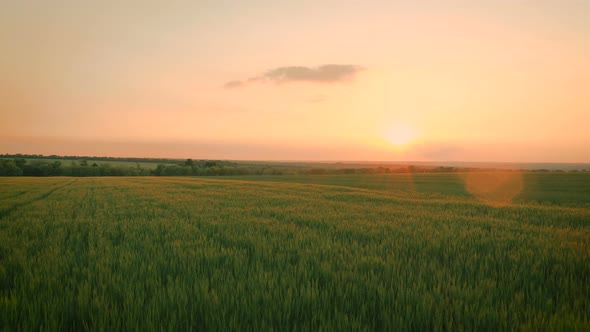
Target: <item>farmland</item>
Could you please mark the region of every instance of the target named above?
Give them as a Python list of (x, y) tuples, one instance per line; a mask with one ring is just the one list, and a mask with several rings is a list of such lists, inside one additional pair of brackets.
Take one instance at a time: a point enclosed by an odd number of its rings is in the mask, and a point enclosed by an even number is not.
[[(387, 174), (375, 175), (358, 174), (352, 175), (325, 175), (317, 176), (309, 175), (287, 176), (242, 176), (227, 178), (254, 181), (281, 182), (295, 183), (318, 184), (342, 186), (382, 191), (432, 193), (463, 197), (473, 196), (466, 188), (463, 176), (467, 174), (478, 176), (478, 173), (466, 173), (461, 174), (451, 173), (435, 174), (437, 173), (415, 174), (403, 174), (391, 175)], [(590, 207), (590, 172), (574, 172), (570, 173), (560, 172), (545, 173), (525, 172), (513, 172), (514, 176), (521, 177), (524, 183), (522, 190), (515, 195), (513, 201), (519, 203), (533, 202), (565, 205)], [(484, 174), (494, 174), (486, 172)]]
[(0, 178), (0, 329), (7, 330), (229, 330), (241, 329), (262, 330), (427, 330), (590, 329), (590, 173), (544, 173), (522, 175), (521, 190), (498, 204), (489, 195), (480, 200), (457, 174), (412, 174), (202, 178), (176, 177)]

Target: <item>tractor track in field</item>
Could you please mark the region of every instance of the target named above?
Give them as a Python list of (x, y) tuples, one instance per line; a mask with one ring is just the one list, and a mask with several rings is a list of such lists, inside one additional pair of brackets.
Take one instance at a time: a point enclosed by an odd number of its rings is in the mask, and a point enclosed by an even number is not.
[(8, 198), (13, 199), (17, 198), (29, 192), (31, 190), (22, 190), (24, 191), (20, 191), (16, 193), (16, 194), (9, 197), (4, 197), (0, 198), (0, 199), (4, 199)]
[(17, 209), (24, 206), (29, 205), (41, 200), (45, 199), (58, 190), (69, 186), (78, 181), (78, 179), (74, 179), (73, 181), (69, 182), (64, 185), (54, 188), (40, 195), (29, 200), (17, 203), (12, 206), (0, 211), (0, 219), (4, 219), (12, 213)]

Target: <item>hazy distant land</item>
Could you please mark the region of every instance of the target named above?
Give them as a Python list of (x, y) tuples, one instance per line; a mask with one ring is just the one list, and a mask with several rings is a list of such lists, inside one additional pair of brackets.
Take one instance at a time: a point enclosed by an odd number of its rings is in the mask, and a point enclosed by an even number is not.
[(498, 171), (590, 171), (590, 164), (552, 163), (446, 162), (435, 162), (414, 161), (400, 162), (350, 161), (337, 162), (331, 161), (322, 162), (316, 161), (256, 161), (234, 160), (182, 159), (146, 158), (122, 158), (116, 157), (37, 155), (5, 154), (0, 156), (0, 176), (145, 176), (149, 175), (164, 176), (215, 176), (224, 175), (229, 176), (242, 175), (310, 175), (333, 174), (378, 174), (401, 173), (440, 173)]

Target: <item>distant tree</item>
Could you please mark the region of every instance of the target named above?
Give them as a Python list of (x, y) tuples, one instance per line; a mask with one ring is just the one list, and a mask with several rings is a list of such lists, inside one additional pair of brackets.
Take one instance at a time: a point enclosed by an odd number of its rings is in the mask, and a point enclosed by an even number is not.
[(80, 162), (80, 166), (84, 166), (82, 167), (88, 166), (88, 161), (86, 160), (84, 160)]
[(319, 175), (326, 174), (326, 169), (320, 168), (312, 168), (307, 172), (310, 174), (315, 175)]
[(54, 161), (49, 164), (50, 168), (50, 172), (49, 170), (50, 175), (56, 176), (57, 175), (61, 175), (62, 173), (61, 162), (59, 161)]
[(190, 158), (186, 160), (184, 164), (184, 166), (191, 167), (191, 168), (194, 167), (194, 163), (192, 159), (191, 160)]
[(0, 176), (19, 176), (23, 174), (23, 170), (17, 166), (16, 162), (12, 160), (0, 160)]
[(24, 169), (24, 165), (25, 166), (27, 162), (26, 159), (22, 158), (15, 158), (14, 161), (17, 167), (21, 168), (19, 169)]
[(166, 167), (165, 165), (159, 164), (153, 172), (154, 175), (158, 176), (165, 175), (163, 174)]

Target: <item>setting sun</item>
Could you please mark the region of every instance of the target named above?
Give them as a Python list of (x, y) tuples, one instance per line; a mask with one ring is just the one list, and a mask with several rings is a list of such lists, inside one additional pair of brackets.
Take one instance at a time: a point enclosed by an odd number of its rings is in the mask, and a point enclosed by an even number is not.
[(385, 139), (390, 143), (396, 146), (402, 146), (412, 142), (417, 138), (416, 130), (411, 125), (404, 123), (397, 123), (389, 128), (385, 135)]

